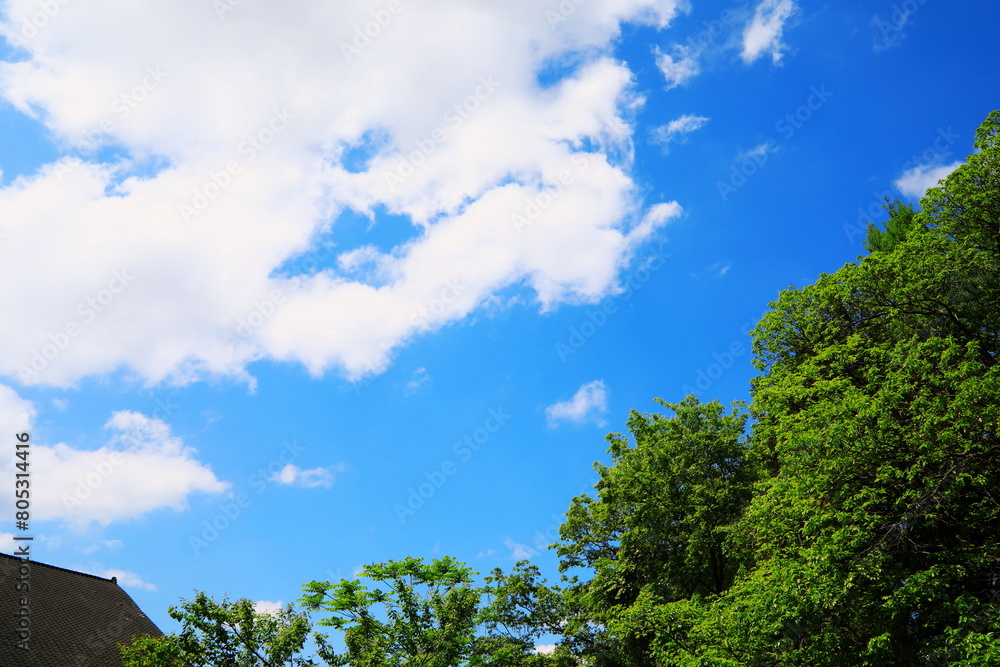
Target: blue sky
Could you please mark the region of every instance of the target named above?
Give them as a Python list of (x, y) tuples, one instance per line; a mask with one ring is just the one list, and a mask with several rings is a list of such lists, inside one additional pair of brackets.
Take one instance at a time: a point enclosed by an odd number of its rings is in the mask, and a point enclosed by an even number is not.
[[(528, 556), (555, 578), (555, 558), (546, 550), (573, 495), (589, 491), (609, 432), (622, 431), (630, 409), (648, 412), (694, 389), (702, 399), (745, 400), (752, 372), (748, 332), (781, 288), (806, 285), (861, 254), (861, 229), (886, 194), (912, 202), (970, 153), (975, 127), (1000, 103), (995, 3), (624, 0), (483, 3), (299, 2), (294, 10), (262, 2), (140, 5), (12, 0), (4, 3), (0, 72), (0, 269), (5, 317), (0, 327), (0, 418), (7, 433), (31, 431), (34, 559), (104, 575), (114, 575), (161, 629), (175, 629), (165, 609), (199, 590), (274, 603), (294, 601), (307, 580), (347, 577), (363, 564), (408, 556), (453, 556), (484, 572)], [(3, 494), (0, 550), (13, 552), (12, 494)], [(0, 465), (13, 490), (14, 458)]]

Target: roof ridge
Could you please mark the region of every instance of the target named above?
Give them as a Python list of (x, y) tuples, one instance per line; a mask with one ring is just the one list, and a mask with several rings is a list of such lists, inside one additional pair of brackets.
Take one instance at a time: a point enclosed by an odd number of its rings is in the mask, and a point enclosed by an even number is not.
[[(117, 581), (116, 577), (109, 578), (101, 577), (97, 575), (61, 567), (38, 561), (29, 557), (29, 562), (33, 565), (38, 565), (75, 574), (100, 580), (109, 582), (117, 585)], [(10, 558), (17, 561), (21, 561), (22, 557), (0, 552), (0, 556)]]

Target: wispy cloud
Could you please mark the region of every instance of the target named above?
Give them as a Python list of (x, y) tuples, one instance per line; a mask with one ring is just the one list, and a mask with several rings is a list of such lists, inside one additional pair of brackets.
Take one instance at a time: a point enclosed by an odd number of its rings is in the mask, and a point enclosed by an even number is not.
[(912, 16), (920, 10), (922, 3), (893, 3), (889, 13), (885, 16), (878, 14), (873, 15), (871, 26), (874, 32), (873, 43), (873, 52), (880, 53), (895, 48), (901, 45), (907, 36), (907, 30), (912, 22)]
[(601, 417), (607, 410), (608, 392), (604, 382), (600, 380), (595, 380), (581, 386), (570, 400), (558, 402), (546, 408), (546, 414), (550, 428), (562, 422), (568, 422), (580, 424), (590, 421), (601, 427), (606, 423)]
[(728, 273), (731, 268), (731, 263), (727, 262), (717, 262), (711, 266), (710, 269), (717, 277), (721, 279)]
[(710, 119), (707, 117), (688, 114), (675, 119), (664, 125), (658, 127), (653, 130), (653, 141), (663, 146), (665, 151), (669, 145), (683, 141), (687, 135), (703, 127)]
[(304, 470), (293, 464), (289, 463), (270, 479), (280, 484), (305, 488), (314, 488), (318, 487), (331, 488), (335, 481), (335, 475), (345, 470), (343, 463), (324, 468), (320, 467)]
[(87, 554), (93, 553), (103, 548), (114, 550), (122, 548), (125, 544), (120, 540), (114, 539), (112, 540), (106, 540), (100, 543), (87, 546), (82, 549), (82, 553)]
[(739, 163), (747, 160), (763, 158), (769, 154), (775, 152), (777, 148), (773, 140), (763, 142), (745, 151), (738, 153), (735, 159)]
[(404, 394), (408, 396), (416, 393), (429, 382), (430, 378), (426, 368), (420, 367), (414, 371), (413, 375), (404, 388)]
[(795, 12), (796, 6), (793, 0), (763, 0), (755, 9), (753, 17), (750, 22), (745, 28), (743, 33), (741, 57), (745, 63), (752, 63), (765, 54), (770, 53), (773, 63), (779, 63), (786, 47), (781, 40), (785, 23)]
[(505, 537), (503, 540), (505, 546), (511, 550), (511, 557), (518, 560), (529, 559), (537, 552), (532, 548), (530, 546), (518, 543), (509, 537)]

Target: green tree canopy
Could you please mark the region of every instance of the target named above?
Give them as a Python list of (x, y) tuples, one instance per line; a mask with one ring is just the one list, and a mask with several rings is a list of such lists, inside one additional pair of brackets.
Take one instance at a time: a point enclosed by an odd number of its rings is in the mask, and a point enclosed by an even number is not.
[(752, 382), (751, 435), (741, 439), (743, 420), (691, 399), (670, 407), (676, 417), (634, 415), (629, 423), (637, 446), (629, 448), (620, 436), (610, 436), (613, 467), (600, 467), (599, 500), (579, 496), (571, 505), (559, 548), (564, 568), (586, 567), (593, 577), (571, 589), (579, 622), (567, 640), (600, 665), (945, 665), (1000, 664), (1000, 444), (1000, 371), (997, 366), (1000, 321), (1000, 113), (993, 112), (976, 134), (977, 153), (923, 198), (918, 208), (891, 202), (885, 230), (869, 230), (868, 255), (802, 289), (784, 290), (752, 334), (758, 377)]
[(215, 601), (200, 591), (193, 599), (184, 601), (179, 608), (171, 606), (169, 613), (172, 618), (182, 623), (181, 633), (158, 638), (141, 637), (121, 649), (124, 667), (309, 667), (317, 664), (300, 656), (311, 627), (308, 619), (288, 606), (274, 614), (255, 611), (253, 602), (247, 599)]
[(746, 461), (746, 443), (743, 436), (747, 415), (737, 409), (728, 414), (719, 402), (703, 404), (691, 395), (678, 404), (659, 403), (676, 413), (671, 417), (633, 412), (628, 422), (634, 444), (621, 434), (608, 435), (612, 466), (595, 465), (600, 476), (596, 499), (584, 494), (574, 499), (560, 531), (562, 570), (581, 566), (593, 570), (592, 580), (570, 591), (578, 611), (567, 633), (575, 650), (601, 663), (645, 665), (652, 648), (673, 633), (674, 620), (663, 619), (654, 610), (679, 601), (716, 596), (728, 589), (742, 564), (731, 530), (749, 501), (753, 477)]
[(471, 569), (449, 556), (426, 564), (420, 558), (367, 565), (361, 574), (369, 581), (368, 587), (359, 580), (309, 583), (302, 599), (308, 609), (329, 613), (319, 624), (343, 631), (346, 652), (336, 653), (325, 636), (318, 636), (321, 657), (330, 665), (360, 667), (457, 667), (463, 665), (548, 665), (558, 658), (535, 653), (535, 640), (545, 632), (558, 631), (562, 617), (560, 596), (539, 581), (537, 568), (525, 562), (518, 563), (510, 576), (496, 568), (481, 587), (474, 584)]

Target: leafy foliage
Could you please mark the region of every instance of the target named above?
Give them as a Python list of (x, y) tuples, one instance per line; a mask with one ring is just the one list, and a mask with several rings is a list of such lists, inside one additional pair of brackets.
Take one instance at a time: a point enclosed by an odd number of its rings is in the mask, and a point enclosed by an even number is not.
[(215, 602), (202, 592), (197, 594), (194, 599), (183, 602), (180, 608), (170, 607), (169, 615), (184, 625), (180, 633), (159, 638), (141, 637), (121, 649), (124, 667), (305, 667), (317, 664), (299, 656), (310, 631), (309, 621), (289, 606), (275, 614), (257, 612), (249, 599)]
[(347, 652), (336, 654), (325, 636), (318, 636), (321, 657), (330, 665), (364, 667), (402, 666), (445, 667), (460, 665), (546, 665), (556, 659), (534, 653), (534, 639), (545, 632), (559, 630), (561, 599), (538, 579), (537, 569), (522, 561), (509, 576), (495, 569), (481, 588), (474, 585), (470, 568), (448, 557), (428, 563), (412, 558), (365, 566), (362, 574), (376, 586), (370, 588), (359, 581), (310, 582), (302, 599), (308, 609), (325, 611), (331, 615), (318, 623), (343, 631)]
[[(577, 586), (571, 593), (584, 612), (576, 614), (567, 631), (578, 650), (600, 662), (643, 665), (652, 646), (669, 640), (686, 621), (683, 601), (716, 596), (728, 589), (742, 564), (732, 531), (750, 497), (753, 476), (745, 458), (747, 445), (742, 437), (747, 416), (739, 411), (728, 415), (718, 402), (703, 404), (692, 396), (677, 404), (660, 403), (677, 414), (673, 417), (633, 412), (628, 423), (635, 445), (619, 433), (608, 435), (613, 466), (595, 465), (600, 477), (597, 500), (585, 495), (574, 499), (560, 532), (563, 541), (559, 547), (563, 570), (575, 567), (591, 567), (595, 576), (584, 586)], [(605, 630), (594, 634), (594, 626)]]
[(593, 578), (570, 589), (578, 603), (577, 645), (599, 665), (891, 665), (1000, 664), (1000, 440), (1000, 371), (997, 366), (1000, 303), (1000, 113), (992, 113), (977, 133), (977, 154), (926, 195), (919, 210), (899, 202), (889, 203), (886, 229), (868, 231), (868, 255), (809, 286), (782, 292), (754, 332), (755, 362), (761, 373), (752, 383), (752, 434), (739, 440), (742, 420), (725, 426), (692, 398), (671, 407), (676, 418), (634, 415), (629, 423), (637, 443), (633, 450), (611, 435), (612, 470), (600, 467), (599, 499), (575, 498), (560, 536), (563, 567), (588, 567)]

